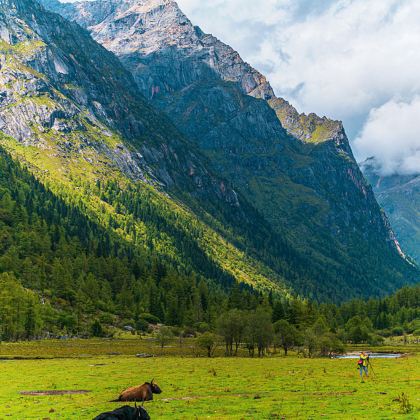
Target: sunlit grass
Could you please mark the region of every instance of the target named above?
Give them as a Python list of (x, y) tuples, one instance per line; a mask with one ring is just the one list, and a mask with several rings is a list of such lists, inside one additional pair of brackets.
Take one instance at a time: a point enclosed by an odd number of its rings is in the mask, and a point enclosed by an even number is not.
[[(154, 401), (145, 405), (153, 419), (188, 419), (195, 418), (240, 419), (311, 418), (374, 419), (401, 418), (414, 419), (419, 417), (420, 357), (415, 355), (398, 359), (374, 360), (374, 375), (364, 383), (360, 383), (355, 360), (307, 359), (294, 356), (288, 357), (271, 356), (263, 359), (237, 358), (214, 358), (169, 356), (141, 359), (134, 356), (137, 351), (151, 349), (152, 344), (138, 344), (138, 340), (122, 340), (113, 342), (96, 340), (86, 341), (83, 349), (83, 340), (64, 342), (41, 342), (36, 346), (32, 344), (0, 345), (1, 353), (5, 354), (14, 349), (14, 356), (28, 355), (31, 348), (38, 348), (38, 354), (79, 356), (84, 352), (86, 357), (44, 360), (14, 360), (0, 361), (0, 418), (29, 419), (49, 418), (54, 419), (90, 419), (99, 413), (119, 406), (110, 402), (123, 389), (155, 378), (164, 392), (156, 397)], [(19, 392), (32, 390), (88, 390), (93, 392), (83, 395), (47, 396), (22, 396)], [(415, 408), (411, 413), (404, 415), (399, 413), (400, 407), (398, 401), (394, 401), (403, 391)], [(87, 356), (94, 353), (106, 354), (110, 349), (126, 355)], [(181, 352), (174, 347), (173, 352)]]

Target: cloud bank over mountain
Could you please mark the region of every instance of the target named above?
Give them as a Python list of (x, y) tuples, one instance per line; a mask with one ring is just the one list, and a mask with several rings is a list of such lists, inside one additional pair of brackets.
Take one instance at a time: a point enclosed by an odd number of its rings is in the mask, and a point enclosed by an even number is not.
[(358, 159), (364, 159), (368, 154), (378, 159), (378, 170), (382, 173), (420, 173), (419, 157), (420, 137), (417, 127), (417, 117), (419, 113), (420, 75), (420, 3), (415, 0), (343, 0), (318, 2), (313, 0), (267, 0), (260, 2), (249, 0), (217, 0), (205, 3), (198, 0), (178, 0), (179, 5), (195, 23), (233, 46), (253, 65), (267, 75), (278, 95), (286, 98), (304, 112), (312, 112), (343, 120), (351, 138), (355, 139), (355, 152)]
[[(412, 174), (420, 172), (420, 150), (418, 120), (420, 113), (420, 97), (417, 96), (409, 103), (391, 100), (382, 106), (371, 111), (368, 119), (359, 137), (357, 137), (354, 143), (354, 149), (357, 155), (367, 159), (372, 156), (376, 157), (376, 168), (381, 175), (391, 175), (395, 173), (406, 174)], [(395, 138), (395, 132), (398, 132), (398, 139)]]

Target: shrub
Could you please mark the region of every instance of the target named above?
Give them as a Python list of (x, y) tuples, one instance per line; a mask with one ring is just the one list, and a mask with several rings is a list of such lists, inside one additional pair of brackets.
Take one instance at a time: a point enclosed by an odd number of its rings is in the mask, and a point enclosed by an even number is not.
[(320, 338), (318, 343), (320, 354), (323, 356), (328, 356), (332, 354), (343, 353), (345, 349), (344, 345), (338, 338), (335, 334), (331, 333), (326, 333)]
[(368, 344), (374, 346), (382, 345), (384, 343), (384, 339), (383, 337), (379, 335), (374, 334), (372, 335), (371, 335), (368, 341)]
[(111, 325), (114, 323), (114, 318), (111, 314), (107, 313), (102, 313), (104, 314), (101, 314), (99, 319), (102, 324)]
[(196, 325), (196, 327), (198, 332), (203, 333), (210, 331), (210, 327), (208, 323), (204, 322), (201, 322)]
[(194, 328), (190, 326), (186, 326), (184, 329), (183, 334), (184, 337), (194, 337), (196, 336), (196, 332)]
[(100, 322), (99, 320), (95, 320), (91, 326), (91, 332), (92, 336), (97, 337), (103, 337), (106, 335), (101, 323)]
[(205, 334), (200, 335), (197, 339), (196, 343), (198, 347), (207, 351), (207, 355), (209, 358), (213, 356), (215, 350), (216, 350), (218, 343), (218, 338), (215, 334), (208, 332), (203, 333)]
[(146, 320), (139, 318), (136, 322), (136, 329), (137, 331), (146, 332), (149, 330), (149, 324)]
[(382, 329), (384, 330), (379, 330), (378, 332), (381, 336), (385, 337), (389, 337), (392, 336), (392, 331), (389, 329)]
[(413, 411), (413, 406), (410, 402), (408, 396), (404, 393), (401, 394), (401, 395), (394, 400), (395, 401), (399, 403), (400, 413), (404, 414), (408, 414)]
[(149, 313), (142, 313), (139, 317), (139, 318), (144, 320), (151, 324), (155, 325), (161, 323), (161, 320), (157, 317)]
[(159, 330), (157, 334), (157, 339), (162, 348), (163, 348), (172, 340), (174, 336), (173, 332), (171, 328), (166, 326), (162, 326)]
[(405, 333), (404, 332), (403, 328), (398, 326), (399, 327), (394, 327), (392, 330), (392, 334), (395, 336), (401, 336)]

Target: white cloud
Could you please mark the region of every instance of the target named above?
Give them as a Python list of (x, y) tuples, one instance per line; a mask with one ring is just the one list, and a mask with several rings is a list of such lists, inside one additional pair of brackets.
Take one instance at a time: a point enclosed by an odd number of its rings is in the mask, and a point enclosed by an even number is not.
[(358, 156), (365, 159), (374, 155), (376, 159), (377, 169), (382, 175), (390, 175), (395, 173), (408, 174), (413, 174), (420, 173), (420, 132), (419, 128), (420, 106), (420, 97), (416, 96), (410, 103), (392, 100), (378, 108), (371, 111), (368, 119), (360, 135), (354, 142), (354, 148)]
[[(230, 44), (251, 64), (267, 75), (278, 95), (290, 100), (300, 111), (313, 112), (342, 120), (351, 138), (355, 138), (367, 120), (364, 132), (368, 132), (372, 122), (371, 110), (393, 102), (393, 98), (401, 98), (409, 104), (420, 92), (420, 2), (416, 0), (260, 0), (215, 0), (209, 3), (198, 0), (178, 0), (179, 4), (193, 22)], [(416, 166), (416, 156), (407, 157), (403, 168), (393, 163), (399, 157), (387, 155), (390, 161), (388, 166), (408, 170), (408, 165)], [(388, 125), (389, 136), (398, 141), (406, 134), (398, 125)], [(381, 155), (381, 144), (379, 140), (375, 142), (377, 149), (370, 149), (373, 155)], [(358, 152), (362, 148), (356, 148), (357, 158), (363, 157)], [(416, 118), (406, 123), (414, 126)]]

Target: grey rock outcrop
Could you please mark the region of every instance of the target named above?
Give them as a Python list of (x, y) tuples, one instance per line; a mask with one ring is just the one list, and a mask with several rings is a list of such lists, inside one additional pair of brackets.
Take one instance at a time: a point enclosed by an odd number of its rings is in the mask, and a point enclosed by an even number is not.
[[(227, 203), (232, 204), (232, 192), (228, 186), (224, 192), (218, 186), (221, 181), (209, 172), (202, 159), (168, 120), (157, 112), (144, 100), (130, 74), (121, 65), (117, 58), (94, 42), (88, 34), (56, 14), (47, 13), (38, 3), (27, 0), (0, 0), (0, 25), (2, 29), (2, 39), (0, 61), (1, 68), (0, 117), (3, 122), (5, 133), (28, 145), (48, 147), (44, 140), (47, 136), (51, 142), (57, 140), (51, 133), (66, 134), (71, 137), (73, 132), (83, 141), (81, 146), (86, 152), (86, 147), (95, 149), (98, 154), (105, 153), (111, 163), (135, 179), (142, 179), (169, 187), (192, 188), (199, 195), (213, 194)], [(92, 131), (109, 134), (102, 137), (122, 136), (131, 142), (124, 151), (108, 146), (106, 142), (88, 141), (92, 136)], [(195, 171), (195, 180), (190, 175), (191, 169)]]

